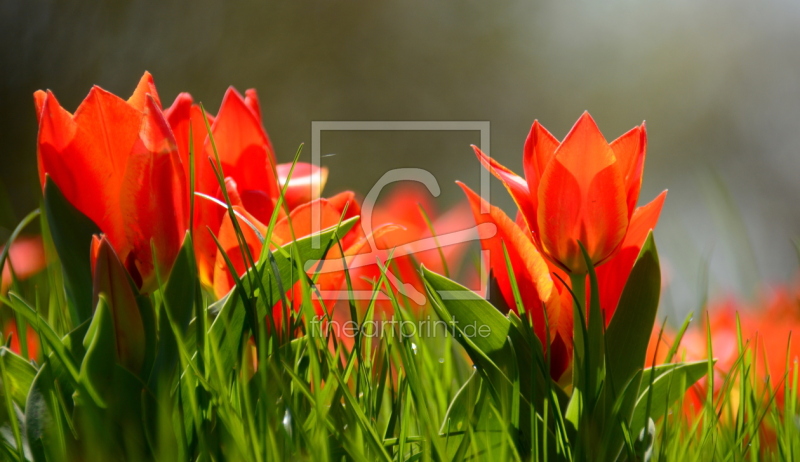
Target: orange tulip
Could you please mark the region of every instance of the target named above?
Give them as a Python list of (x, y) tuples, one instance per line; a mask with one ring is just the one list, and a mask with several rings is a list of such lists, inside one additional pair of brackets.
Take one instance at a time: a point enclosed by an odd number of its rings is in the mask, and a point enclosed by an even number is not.
[(524, 179), (475, 148), (476, 153), (484, 166), (503, 182), (519, 208), (518, 224), (527, 229), (535, 246), (563, 276), (585, 274), (587, 270), (578, 242), (583, 244), (599, 276), (601, 305), (609, 322), (630, 271), (649, 231), (655, 227), (666, 195), (666, 190), (649, 204), (636, 208), (646, 154), (646, 133), (644, 124), (634, 128), (609, 144), (589, 114), (585, 111), (561, 143), (535, 120), (527, 138), (523, 153)]
[(610, 321), (632, 268), (650, 230), (655, 227), (666, 195), (666, 190), (648, 205), (636, 208), (644, 162), (646, 139), (644, 125), (633, 129), (609, 145), (588, 113), (584, 113), (561, 144), (538, 123), (534, 122), (523, 151), (525, 180), (474, 147), (475, 152), (484, 166), (503, 182), (520, 210), (515, 222), (495, 207), (489, 207), (489, 214), (482, 214), (481, 198), (464, 185), (477, 223), (494, 223), (498, 230), (496, 237), (480, 241), (484, 250), (489, 250), (491, 272), (505, 306), (517, 310), (506, 266), (503, 243), (507, 251), (524, 306), (541, 341), (546, 345), (545, 316), (549, 326), (554, 358), (552, 374), (557, 377), (566, 369), (572, 350), (572, 294), (553, 274), (571, 286), (572, 274), (582, 281), (587, 269), (578, 242), (582, 243), (596, 268), (600, 303), (606, 325)]
[[(35, 100), (39, 120), (38, 159), (40, 181), (43, 188), (48, 174), (70, 203), (94, 222), (106, 236), (128, 271), (140, 287), (151, 287), (155, 280), (155, 266), (159, 267), (163, 275), (168, 273), (181, 246), (186, 228), (186, 180), (175, 140), (161, 110), (160, 101), (150, 74), (145, 72), (133, 94), (127, 101), (95, 86), (73, 115), (61, 107), (52, 92), (36, 91)], [(157, 254), (152, 256), (151, 241)]]
[(634, 128), (611, 143), (607, 143), (591, 116), (585, 111), (561, 143), (535, 120), (525, 144), (523, 159), (525, 179), (519, 177), (475, 148), (480, 161), (504, 183), (519, 207), (524, 221), (532, 232), (538, 248), (556, 265), (569, 273), (586, 273), (587, 269), (577, 242), (582, 243), (595, 266), (601, 265), (615, 255), (624, 241), (635, 210), (641, 185), (646, 149), (646, 134), (644, 124)]
[[(280, 196), (280, 190), (287, 180), (292, 164), (276, 164), (274, 149), (262, 125), (260, 106), (255, 90), (247, 90), (243, 98), (234, 88), (229, 88), (224, 97), (217, 116), (206, 113), (214, 143), (209, 137), (202, 110), (187, 92), (179, 94), (172, 106), (164, 111), (175, 136), (188, 179), (190, 166), (189, 157), (190, 146), (194, 153), (195, 191), (222, 201), (224, 196), (209, 159), (215, 160), (214, 146), (216, 146), (227, 191), (232, 203), (260, 223), (268, 223)], [(195, 249), (201, 280), (206, 287), (215, 287), (215, 291), (228, 283), (215, 284), (215, 264), (218, 250), (209, 229), (217, 235), (220, 231), (226, 211), (220, 205), (203, 198), (196, 198), (193, 224)], [(313, 192), (321, 190), (327, 177), (327, 170), (310, 164), (298, 163), (295, 167), (284, 197), (287, 209), (292, 210), (316, 198)], [(249, 245), (260, 245), (253, 233)], [(282, 208), (278, 217), (286, 216)]]

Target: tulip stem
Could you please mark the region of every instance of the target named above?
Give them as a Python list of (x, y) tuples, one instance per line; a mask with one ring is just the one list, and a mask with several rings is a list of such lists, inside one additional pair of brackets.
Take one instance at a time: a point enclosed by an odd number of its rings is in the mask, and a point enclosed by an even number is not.
[[(570, 274), (571, 288), (581, 311), (586, 317), (586, 274)], [(588, 318), (584, 317), (584, 321), (588, 324)]]

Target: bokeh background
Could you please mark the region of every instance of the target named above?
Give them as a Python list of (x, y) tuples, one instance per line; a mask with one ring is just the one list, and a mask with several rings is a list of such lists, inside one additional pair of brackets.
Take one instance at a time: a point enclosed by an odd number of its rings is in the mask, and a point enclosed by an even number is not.
[[(145, 69), (154, 75), (163, 102), (168, 105), (179, 91), (189, 91), (215, 113), (226, 87), (258, 88), (266, 126), (282, 161), (289, 161), (300, 144), (310, 142), (312, 120), (470, 120), (491, 121), (491, 155), (521, 173), (521, 149), (530, 124), (536, 118), (561, 139), (584, 109), (590, 111), (609, 140), (646, 119), (649, 141), (642, 201), (648, 201), (665, 188), (671, 191), (656, 235), (669, 283), (662, 309), (674, 319), (699, 308), (704, 296), (728, 292), (754, 297), (760, 281), (775, 283), (792, 279), (799, 263), (792, 241), (800, 231), (800, 3), (794, 1), (670, 1), (632, 0), (527, 2), (360, 1), (115, 1), (0, 0), (0, 180), (19, 218), (39, 204), (35, 162), (36, 124), (31, 94), (39, 88), (51, 88), (65, 107), (73, 111), (94, 83), (126, 98)], [(443, 186), (439, 204), (443, 210), (463, 198), (453, 181), (460, 178), (477, 189), (480, 168), (468, 144), (479, 142), (479, 133), (439, 133), (342, 132), (323, 134), (321, 150), (331, 171), (326, 192), (353, 189), (364, 195), (384, 172), (397, 166), (429, 168)], [(493, 184), (492, 201), (510, 211), (514, 205), (500, 184)]]

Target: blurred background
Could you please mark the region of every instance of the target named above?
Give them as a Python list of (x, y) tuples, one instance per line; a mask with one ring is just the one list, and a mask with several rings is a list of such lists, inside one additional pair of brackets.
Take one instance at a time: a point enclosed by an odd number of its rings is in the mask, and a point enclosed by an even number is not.
[[(561, 139), (584, 110), (590, 111), (609, 141), (646, 119), (649, 139), (642, 204), (666, 188), (670, 191), (656, 236), (669, 283), (662, 310), (673, 319), (698, 310), (707, 290), (712, 295), (729, 292), (752, 298), (760, 282), (777, 283), (792, 279), (799, 263), (791, 240), (800, 234), (800, 5), (793, 1), (550, 1), (546, 2), (420, 1), (386, 2), (324, 1), (116, 1), (0, 0), (0, 179), (18, 219), (38, 205), (40, 194), (36, 171), (36, 122), (31, 94), (39, 88), (53, 90), (64, 107), (73, 112), (94, 83), (127, 98), (145, 69), (154, 75), (162, 101), (168, 106), (179, 91), (188, 91), (215, 113), (227, 86), (258, 89), (266, 128), (282, 162), (290, 161), (299, 145), (305, 142), (304, 160), (310, 160), (311, 121), (396, 120), (474, 120), (491, 122), (491, 155), (521, 174), (521, 150), (530, 125), (536, 118)], [(438, 202), (443, 210), (463, 199), (454, 179), (479, 188), (479, 166), (468, 144), (480, 142), (478, 132), (328, 132), (322, 134), (321, 151), (330, 170), (327, 194), (353, 188), (363, 196), (389, 168), (423, 167), (435, 174), (443, 190)], [(492, 188), (492, 201), (511, 213), (514, 204), (498, 182)]]

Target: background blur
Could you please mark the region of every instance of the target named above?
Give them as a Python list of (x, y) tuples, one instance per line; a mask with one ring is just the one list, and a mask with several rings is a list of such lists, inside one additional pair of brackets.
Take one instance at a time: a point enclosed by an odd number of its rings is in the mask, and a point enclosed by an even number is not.
[[(798, 265), (792, 239), (800, 233), (800, 5), (794, 1), (669, 1), (634, 0), (525, 2), (435, 1), (367, 2), (186, 1), (168, 4), (160, 1), (72, 2), (37, 0), (0, 0), (0, 177), (18, 217), (38, 206), (39, 194), (35, 163), (36, 124), (31, 93), (40, 88), (52, 89), (64, 107), (73, 111), (94, 83), (127, 98), (144, 70), (152, 71), (165, 106), (181, 91), (189, 91), (214, 113), (228, 85), (259, 90), (265, 125), (283, 162), (289, 161), (300, 143), (310, 143), (312, 120), (485, 120), (491, 122), (491, 154), (521, 174), (521, 149), (532, 120), (536, 118), (561, 139), (584, 109), (590, 111), (610, 141), (646, 118), (649, 138), (642, 203), (666, 188), (670, 192), (656, 237), (670, 282), (663, 309), (672, 317), (698, 308), (708, 286), (713, 294), (729, 291), (752, 297), (758, 281), (779, 282), (791, 279)], [(327, 193), (353, 188), (363, 196), (386, 170), (397, 167), (424, 167), (434, 173), (442, 185), (442, 209), (463, 198), (453, 181), (457, 178), (478, 189), (479, 165), (468, 145), (479, 141), (478, 133), (327, 132), (322, 135), (323, 162), (331, 168)], [(493, 185), (492, 200), (511, 213), (514, 205), (500, 184)]]

